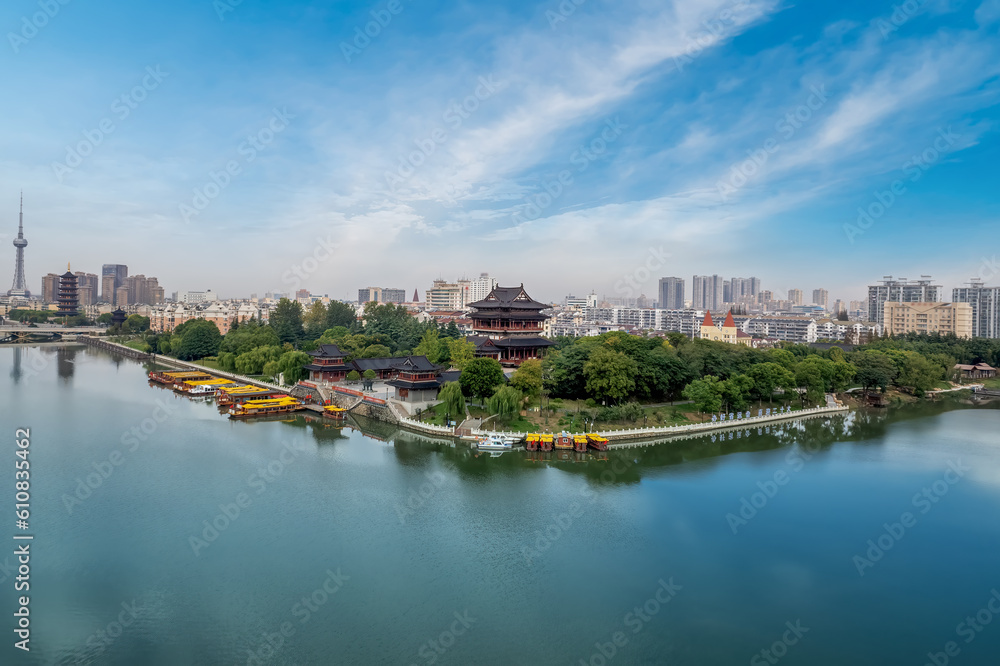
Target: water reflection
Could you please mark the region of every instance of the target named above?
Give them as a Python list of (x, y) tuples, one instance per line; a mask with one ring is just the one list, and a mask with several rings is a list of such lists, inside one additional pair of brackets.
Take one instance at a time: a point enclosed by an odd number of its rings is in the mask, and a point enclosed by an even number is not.
[(885, 409), (863, 409), (846, 413), (744, 428), (736, 428), (688, 437), (642, 442), (626, 448), (616, 448), (603, 452), (552, 451), (548, 452), (516, 450), (497, 457), (473, 449), (465, 442), (415, 434), (390, 424), (359, 417), (351, 419), (365, 437), (391, 443), (398, 462), (407, 466), (430, 467), (440, 464), (433, 459), (438, 456), (464, 476), (481, 479), (504, 476), (514, 469), (526, 470), (553, 467), (585, 477), (596, 483), (632, 484), (638, 482), (651, 471), (692, 462), (720, 464), (725, 455), (807, 446), (810, 452), (822, 457), (834, 443), (855, 442), (867, 446), (878, 446), (891, 423), (931, 416), (967, 407), (961, 399), (937, 402), (924, 402)]

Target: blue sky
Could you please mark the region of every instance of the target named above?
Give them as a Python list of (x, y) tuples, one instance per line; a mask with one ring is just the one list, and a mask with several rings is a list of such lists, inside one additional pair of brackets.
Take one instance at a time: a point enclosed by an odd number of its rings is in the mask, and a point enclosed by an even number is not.
[(157, 276), (169, 291), (211, 288), (229, 297), (301, 287), (345, 299), (367, 284), (425, 290), (433, 279), (490, 272), (504, 283), (523, 283), (537, 299), (558, 300), (568, 292), (655, 296), (657, 276), (682, 275), (700, 274), (761, 277), (766, 290), (828, 288), (832, 298), (862, 298), (864, 285), (884, 275), (934, 275), (949, 289), (978, 274), (997, 284), (990, 260), (998, 254), (997, 119), (1000, 88), (1000, 2), (800, 3), (767, 0), (496, 2), (283, 2), (207, 0), (154, 3), (17, 0), (0, 8), (0, 82), (7, 98), (0, 135), (1, 277), (12, 275), (18, 192), (25, 189), (29, 287), (72, 260), (74, 269), (98, 272), (102, 263), (128, 263), (131, 272)]

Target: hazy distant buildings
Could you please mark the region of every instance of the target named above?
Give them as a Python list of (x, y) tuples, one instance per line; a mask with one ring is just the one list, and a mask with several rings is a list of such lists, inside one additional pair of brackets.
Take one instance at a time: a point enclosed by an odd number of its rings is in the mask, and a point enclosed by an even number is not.
[(901, 302), (887, 301), (883, 303), (884, 320), (883, 324), (886, 334), (893, 335), (913, 332), (927, 334), (937, 333), (944, 335), (951, 334), (961, 338), (971, 338), (973, 334), (973, 312), (970, 304), (961, 302), (948, 303), (934, 302)]
[(405, 290), (392, 288), (370, 287), (359, 289), (358, 302), (362, 304), (369, 302), (403, 304), (406, 300), (406, 295)]
[(869, 285), (868, 290), (868, 320), (882, 324), (885, 323), (884, 312), (885, 302), (908, 303), (933, 303), (942, 301), (942, 286), (933, 284), (930, 276), (922, 276), (919, 280), (909, 281), (905, 278), (894, 279), (890, 276), (886, 276), (876, 285)]
[(428, 310), (463, 310), (468, 302), (473, 302), (467, 300), (468, 289), (470, 284), (468, 280), (460, 280), (451, 284), (441, 278), (433, 281), (431, 289), (426, 290), (426, 305)]
[(795, 306), (798, 305), (803, 305), (803, 291), (800, 289), (789, 289), (788, 292), (787, 299), (791, 305)]
[(564, 305), (569, 308), (581, 309), (590, 308), (596, 308), (598, 303), (598, 298), (595, 292), (583, 297), (577, 297), (573, 295), (567, 295), (564, 301)]
[(685, 306), (685, 283), (684, 279), (677, 277), (663, 277), (659, 279), (658, 304), (660, 309), (683, 309)]
[(817, 305), (822, 307), (824, 311), (827, 311), (829, 306), (829, 292), (825, 289), (820, 288), (818, 289), (814, 289), (812, 293), (812, 304)]
[(193, 305), (204, 303), (210, 303), (219, 300), (216, 294), (210, 289), (205, 291), (190, 291), (180, 292), (176, 300), (181, 303)]

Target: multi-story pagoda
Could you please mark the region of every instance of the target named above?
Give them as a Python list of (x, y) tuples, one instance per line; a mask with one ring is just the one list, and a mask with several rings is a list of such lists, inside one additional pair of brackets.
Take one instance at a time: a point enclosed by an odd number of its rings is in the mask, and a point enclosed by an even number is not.
[(525, 360), (539, 358), (544, 349), (554, 344), (541, 336), (548, 316), (542, 313), (548, 306), (531, 298), (525, 291), (522, 283), (519, 287), (496, 287), (482, 300), (468, 304), (475, 310), (470, 314), (474, 334), (468, 338), (476, 345), (476, 356), (496, 358), (502, 365), (516, 366)]
[(79, 315), (78, 277), (71, 272), (68, 264), (66, 273), (60, 276), (59, 290), (58, 295), (58, 315), (63, 316), (70, 317)]

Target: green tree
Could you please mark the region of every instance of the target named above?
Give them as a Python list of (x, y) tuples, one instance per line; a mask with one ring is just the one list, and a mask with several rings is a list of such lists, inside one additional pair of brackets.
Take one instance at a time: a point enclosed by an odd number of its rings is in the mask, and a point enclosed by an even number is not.
[(268, 361), (264, 366), (261, 373), (262, 374), (271, 378), (277, 377), (280, 372), (280, 364), (276, 361)]
[(255, 375), (264, 373), (264, 368), (268, 362), (277, 362), (281, 356), (282, 352), (281, 346), (263, 346), (254, 348), (235, 357), (233, 363), (235, 371), (241, 374), (248, 375)]
[(714, 413), (721, 409), (723, 402), (723, 384), (717, 377), (709, 375), (701, 379), (692, 381), (683, 391), (683, 396), (692, 401), (696, 408), (703, 413)]
[(366, 347), (362, 353), (361, 358), (385, 358), (390, 357), (392, 353), (388, 346), (380, 344), (374, 344)]
[(312, 359), (307, 353), (300, 351), (287, 351), (283, 353), (278, 362), (279, 371), (282, 373), (284, 384), (294, 384), (306, 378), (309, 372), (303, 368), (310, 363)]
[(351, 370), (347, 375), (347, 380), (352, 382), (356, 381), (360, 379), (360, 375), (357, 370)]
[(303, 309), (300, 303), (283, 297), (269, 316), (269, 324), (276, 334), (281, 342), (294, 344), (304, 338), (303, 315)]
[(502, 422), (508, 422), (519, 414), (521, 404), (523, 397), (522, 393), (515, 388), (509, 385), (505, 385), (499, 387), (487, 400), (486, 405), (491, 414), (495, 414)]
[(324, 329), (329, 329), (339, 327), (348, 328), (357, 322), (357, 315), (355, 309), (351, 306), (345, 303), (338, 301), (331, 301), (327, 307), (326, 318)]
[[(177, 357), (183, 360), (194, 360), (217, 354), (221, 345), (222, 337), (215, 323), (204, 319), (198, 319), (182, 323), (184, 327), (176, 352)], [(170, 349), (174, 351), (173, 342)]]
[(780, 364), (773, 362), (765, 362), (751, 366), (746, 373), (753, 381), (754, 385), (751, 394), (753, 398), (762, 401), (771, 401), (775, 392), (779, 388), (787, 391), (792, 391), (796, 388), (795, 377), (790, 371)]
[(618, 402), (626, 398), (635, 389), (635, 379), (638, 369), (636, 362), (623, 353), (605, 348), (600, 348), (593, 351), (584, 365), (583, 372), (586, 382), (586, 391), (598, 399)]
[(439, 333), (437, 329), (428, 328), (424, 333), (419, 344), (414, 348), (413, 354), (418, 356), (423, 355), (432, 363), (437, 363), (440, 358), (442, 343), (439, 339)]
[(755, 384), (753, 379), (746, 375), (740, 374), (736, 374), (721, 383), (722, 397), (732, 409), (742, 410), (747, 407)]
[(371, 369), (366, 369), (362, 375), (365, 380), (372, 380), (376, 379), (377, 375), (375, 371)]
[(900, 370), (895, 382), (900, 386), (910, 387), (916, 395), (921, 396), (934, 387), (944, 376), (942, 368), (920, 354), (908, 350), (905, 357), (902, 361)]
[(150, 318), (135, 314), (131, 314), (123, 324), (123, 331), (134, 333), (139, 333), (150, 329)]
[(499, 362), (492, 358), (476, 358), (469, 362), (462, 371), (459, 380), (465, 396), (474, 396), (483, 401), (492, 395), (496, 388), (505, 382), (505, 377)]
[(447, 413), (451, 415), (456, 421), (461, 421), (465, 414), (466, 410), (465, 400), (460, 383), (456, 381), (446, 382), (441, 388), (438, 397)]
[(305, 337), (313, 340), (321, 336), (328, 327), (326, 323), (328, 313), (327, 308), (321, 301), (316, 301), (306, 311), (303, 317), (303, 322), (305, 333)]
[(461, 333), (459, 329), (454, 320), (453, 320), (448, 323), (446, 328), (444, 329), (443, 334), (444, 337), (452, 339), (458, 339), (462, 337)]
[(542, 387), (542, 362), (537, 359), (529, 359), (522, 362), (520, 366), (516, 369), (511, 378), (511, 385), (523, 393), (532, 397), (536, 397), (540, 394)]
[(475, 344), (463, 338), (449, 338), (446, 342), (449, 352), (451, 366), (460, 370), (464, 369), (475, 357)]
[(854, 355), (850, 362), (857, 368), (856, 379), (865, 391), (877, 388), (883, 393), (899, 373), (892, 359), (887, 355), (879, 351), (866, 349)]

